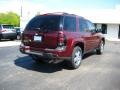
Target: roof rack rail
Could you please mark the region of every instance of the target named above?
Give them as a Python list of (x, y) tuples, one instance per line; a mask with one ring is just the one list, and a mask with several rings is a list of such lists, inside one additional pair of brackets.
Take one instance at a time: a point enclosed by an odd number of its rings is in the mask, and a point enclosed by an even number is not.
[(69, 13), (61, 12), (55, 12), (51, 13), (46, 13), (42, 15), (48, 15), (55, 14), (60, 15), (64, 14), (65, 15), (71, 15)]
[[(66, 15), (75, 16), (79, 16), (75, 14), (72, 14), (64, 12), (54, 12), (50, 13), (46, 13), (42, 15), (55, 15), (53, 14), (58, 15)], [(80, 17), (81, 17), (81, 16), (80, 15)]]

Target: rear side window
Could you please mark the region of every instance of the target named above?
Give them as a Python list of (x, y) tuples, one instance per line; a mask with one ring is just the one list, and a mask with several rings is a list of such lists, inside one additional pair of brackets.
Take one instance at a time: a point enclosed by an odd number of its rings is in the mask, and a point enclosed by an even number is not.
[(64, 30), (74, 32), (76, 31), (76, 18), (75, 17), (65, 16), (64, 19)]
[(14, 26), (12, 25), (3, 25), (3, 28), (10, 29), (14, 29)]
[(89, 21), (87, 21), (87, 24), (90, 31), (95, 30), (95, 27), (93, 23)]
[(0, 26), (0, 31), (2, 28), (0, 24)]
[(88, 28), (86, 20), (85, 20), (82, 18), (80, 18), (79, 21), (79, 31), (81, 32), (85, 32)]
[[(39, 30), (42, 31), (49, 30), (47, 31), (51, 30), (49, 31), (55, 30), (59, 30), (60, 25), (59, 27), (60, 24), (61, 16), (53, 15), (47, 15), (45, 16), (37, 16), (30, 21), (26, 27), (26, 30)], [(40, 29), (38, 29), (38, 28), (39, 28)]]

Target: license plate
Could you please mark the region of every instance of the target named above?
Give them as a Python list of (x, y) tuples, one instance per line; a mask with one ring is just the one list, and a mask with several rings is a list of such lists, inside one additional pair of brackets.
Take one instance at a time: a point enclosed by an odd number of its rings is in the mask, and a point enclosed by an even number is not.
[(42, 36), (34, 36), (34, 41), (36, 41), (41, 42), (42, 40)]

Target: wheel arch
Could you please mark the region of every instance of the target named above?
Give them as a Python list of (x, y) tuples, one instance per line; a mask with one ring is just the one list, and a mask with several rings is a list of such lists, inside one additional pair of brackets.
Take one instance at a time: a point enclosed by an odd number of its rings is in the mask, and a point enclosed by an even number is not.
[(82, 42), (78, 42), (74, 44), (74, 47), (78, 46), (82, 49), (82, 53), (84, 53), (84, 43)]

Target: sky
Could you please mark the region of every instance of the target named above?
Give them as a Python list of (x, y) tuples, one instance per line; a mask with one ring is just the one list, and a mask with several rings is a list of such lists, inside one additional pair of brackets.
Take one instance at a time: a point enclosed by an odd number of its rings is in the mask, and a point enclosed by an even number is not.
[(120, 5), (120, 0), (0, 0), (0, 12), (14, 11), (15, 12), (19, 14), (20, 16), (21, 12), (21, 1), (22, 3), (23, 12), (29, 11), (28, 12), (28, 13), (32, 11), (34, 12), (36, 10), (41, 12), (42, 11), (46, 12), (51, 11), (67, 11), (67, 10), (69, 11), (83, 9), (115, 9), (116, 5)]
[(5, 12), (12, 11), (18, 13), (16, 14), (20, 14), (20, 0), (0, 0), (0, 12)]
[[(120, 4), (120, 0), (31, 0), (31, 2), (37, 3), (41, 3), (51, 8), (57, 8), (55, 7), (60, 8), (67, 8), (65, 7), (70, 8), (72, 8), (70, 7), (75, 8), (100, 8), (98, 9), (103, 8), (115, 8), (115, 5)], [(26, 0), (28, 1), (30, 0)]]

